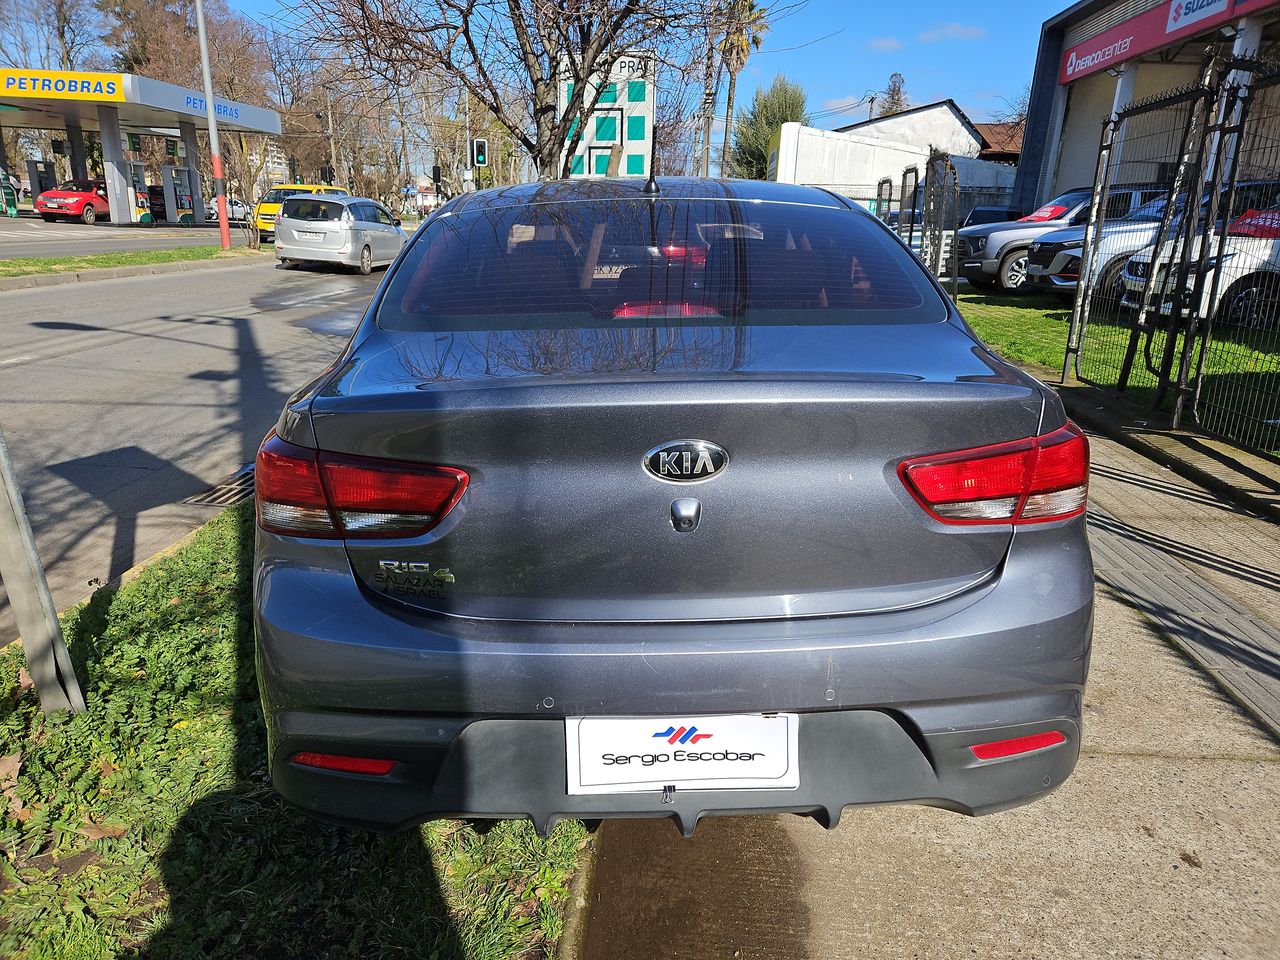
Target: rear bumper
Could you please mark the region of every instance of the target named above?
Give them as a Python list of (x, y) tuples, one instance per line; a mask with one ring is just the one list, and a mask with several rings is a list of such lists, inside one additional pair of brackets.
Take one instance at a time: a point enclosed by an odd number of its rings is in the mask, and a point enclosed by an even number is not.
[[(834, 828), (846, 806), (906, 802), (935, 806), (971, 815), (990, 813), (1033, 800), (1059, 786), (1075, 768), (1080, 742), (1080, 696), (1076, 692), (987, 704), (994, 714), (1030, 716), (1027, 722), (922, 734), (907, 716), (894, 711), (842, 710), (802, 714), (799, 727), (800, 786), (794, 790), (676, 791), (665, 799), (659, 791), (586, 796), (565, 793), (566, 752), (563, 720), (540, 718), (399, 717), (373, 714), (275, 714), (272, 719), (272, 777), (277, 790), (296, 805), (326, 819), (374, 829), (396, 829), (438, 817), (527, 818), (544, 834), (563, 818), (671, 817), (688, 836), (702, 816), (744, 813), (791, 812), (809, 815)], [(295, 765), (290, 758), (300, 751), (339, 752), (397, 760), (391, 774), (382, 777), (328, 772)], [(1066, 742), (1020, 756), (979, 762), (968, 746), (1048, 730), (1062, 732)]]
[[(366, 596), (354, 579), (341, 543), (258, 535), (254, 591), (258, 674), (268, 728), (273, 779), (283, 796), (319, 815), (381, 829), (442, 816), (531, 817), (541, 830), (563, 817), (674, 816), (688, 832), (702, 814), (796, 810), (833, 824), (847, 804), (918, 802), (976, 815), (1025, 802), (1061, 784), (1075, 764), (1092, 632), (1093, 579), (1083, 519), (1058, 524), (1019, 529), (999, 577), (961, 596), (911, 611), (824, 619), (682, 624), (525, 624), (448, 620), (404, 611)], [(583, 797), (566, 794), (563, 717), (699, 715), (774, 711), (800, 712), (800, 789), (679, 793), (669, 805), (652, 793)], [(398, 765), (386, 778), (332, 773), (297, 766), (289, 759), (299, 750), (397, 759)], [(967, 746), (1049, 729), (1064, 733), (1067, 743), (1020, 757), (978, 763)]]
[(276, 259), (285, 260), (294, 260), (312, 262), (321, 262), (338, 263), (348, 265), (355, 265), (359, 263), (359, 253), (352, 251), (350, 247), (335, 249), (327, 249), (297, 244), (287, 244), (277, 240), (274, 245)]

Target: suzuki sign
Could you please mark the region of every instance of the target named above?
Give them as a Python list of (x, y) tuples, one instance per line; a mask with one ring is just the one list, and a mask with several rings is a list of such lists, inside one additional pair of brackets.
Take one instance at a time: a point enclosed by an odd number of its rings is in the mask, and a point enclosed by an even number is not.
[(1066, 84), (1162, 47), (1174, 40), (1183, 39), (1250, 12), (1276, 5), (1280, 0), (1167, 0), (1162, 3), (1064, 51), (1059, 78), (1059, 83)]

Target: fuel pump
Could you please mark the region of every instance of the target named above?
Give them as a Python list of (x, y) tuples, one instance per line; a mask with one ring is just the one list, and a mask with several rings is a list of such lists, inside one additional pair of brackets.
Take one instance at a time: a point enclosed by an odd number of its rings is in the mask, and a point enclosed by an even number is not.
[(190, 172), (188, 168), (183, 166), (166, 165), (161, 167), (165, 200), (166, 218), (168, 222), (189, 224), (193, 222), (194, 205), (192, 196)]
[(145, 162), (137, 161), (126, 161), (128, 172), (128, 191), (130, 202), (132, 223), (153, 223), (154, 219), (151, 209), (146, 174)]
[(54, 161), (44, 161), (28, 160), (27, 165), (31, 196), (33, 198), (46, 191), (56, 189), (58, 185), (56, 174), (56, 167)]

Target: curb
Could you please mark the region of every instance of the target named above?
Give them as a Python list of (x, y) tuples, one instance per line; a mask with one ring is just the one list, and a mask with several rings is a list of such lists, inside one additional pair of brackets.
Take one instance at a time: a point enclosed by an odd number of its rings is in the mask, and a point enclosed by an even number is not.
[(197, 270), (251, 265), (260, 261), (254, 256), (237, 256), (218, 259), (171, 262), (145, 265), (88, 269), (74, 272), (47, 274), (35, 274), (17, 277), (0, 278), (0, 292), (38, 288), (109, 279), (186, 272)]
[(578, 868), (571, 879), (564, 926), (555, 951), (556, 960), (582, 960), (589, 912), (589, 900), (596, 864), (596, 834), (588, 833), (587, 843), (582, 852)]

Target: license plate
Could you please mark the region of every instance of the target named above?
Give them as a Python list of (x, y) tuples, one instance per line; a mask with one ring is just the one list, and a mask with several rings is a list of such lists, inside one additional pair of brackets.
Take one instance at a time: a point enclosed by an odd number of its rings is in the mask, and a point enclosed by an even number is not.
[(636, 717), (572, 717), (566, 719), (567, 788), (570, 795), (661, 791), (665, 786), (694, 790), (749, 789), (795, 789), (799, 786), (798, 732), (799, 718), (793, 714)]
[(297, 235), (300, 239), (311, 240), (320, 240), (323, 238), (323, 234), (319, 232), (298, 231)]

